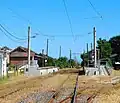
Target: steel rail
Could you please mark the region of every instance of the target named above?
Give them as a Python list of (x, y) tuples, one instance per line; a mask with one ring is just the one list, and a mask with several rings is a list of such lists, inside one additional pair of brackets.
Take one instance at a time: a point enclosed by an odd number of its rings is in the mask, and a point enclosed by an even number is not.
[(46, 101), (46, 103), (53, 103), (53, 102), (55, 98), (59, 93), (59, 92), (63, 85), (69, 78), (71, 75), (71, 73), (67, 78), (67, 80), (66, 78), (58, 88), (55, 93), (53, 93), (49, 100)]
[(71, 103), (75, 103), (77, 94), (78, 82), (79, 72), (76, 79), (76, 82), (73, 94), (72, 98)]

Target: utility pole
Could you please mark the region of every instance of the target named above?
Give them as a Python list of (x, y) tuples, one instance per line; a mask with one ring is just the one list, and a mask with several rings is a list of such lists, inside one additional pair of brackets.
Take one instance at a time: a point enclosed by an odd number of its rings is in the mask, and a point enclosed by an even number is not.
[(85, 49), (83, 52), (83, 71), (85, 71), (85, 67), (84, 69), (85, 65)]
[(96, 69), (96, 30), (94, 26), (93, 30), (94, 40), (94, 66)]
[(45, 60), (44, 53), (44, 49), (42, 49), (42, 57), (43, 55), (42, 63), (42, 67), (46, 66), (44, 64)]
[(28, 71), (29, 73), (30, 65), (30, 26), (28, 26)]
[(87, 56), (88, 60), (88, 64), (87, 64), (89, 68), (89, 57), (88, 46), (88, 42), (87, 44), (87, 52), (88, 58)]
[(93, 46), (92, 48), (92, 42), (91, 45), (91, 52), (92, 50)]
[(48, 47), (49, 39), (47, 39), (47, 48), (46, 53), (48, 57)]
[(72, 57), (71, 49), (70, 51), (70, 69), (71, 67), (71, 55)]
[(61, 55), (61, 47), (60, 45), (59, 57), (60, 59)]

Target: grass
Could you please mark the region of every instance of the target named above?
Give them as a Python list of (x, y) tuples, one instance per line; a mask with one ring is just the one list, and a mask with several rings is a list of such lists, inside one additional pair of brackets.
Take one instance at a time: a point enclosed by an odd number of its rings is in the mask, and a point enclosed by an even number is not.
[(8, 83), (13, 81), (17, 81), (23, 78), (24, 78), (23, 74), (18, 74), (18, 76), (16, 72), (16, 74), (12, 73), (9, 73), (8, 76), (10, 77), (5, 76), (4, 79), (2, 76), (0, 79), (0, 84), (3, 84)]
[(5, 78), (0, 78), (0, 84), (2, 84), (7, 83), (8, 79), (7, 77), (3, 77)]
[(118, 89), (112, 88), (112, 89), (107, 92), (108, 93), (100, 94), (97, 102), (100, 103), (120, 103), (120, 88)]
[(112, 74), (110, 75), (115, 76), (120, 76), (120, 70), (112, 70)]

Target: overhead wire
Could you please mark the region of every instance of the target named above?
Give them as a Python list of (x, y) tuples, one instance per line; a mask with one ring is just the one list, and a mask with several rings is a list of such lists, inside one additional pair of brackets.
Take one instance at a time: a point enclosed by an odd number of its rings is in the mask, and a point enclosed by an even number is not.
[(72, 29), (72, 24), (68, 11), (67, 6), (65, 0), (62, 0), (63, 2), (66, 13), (70, 27), (71, 32), (74, 38), (73, 27)]
[[(33, 33), (36, 35), (40, 35), (51, 38), (58, 37), (65, 37), (67, 35), (51, 35), (45, 34), (38, 29), (37, 28), (38, 32), (39, 33)], [(27, 22), (31, 25), (32, 25), (32, 22), (29, 20), (25, 18), (18, 13), (13, 10), (12, 9), (8, 7), (7, 9), (18, 17)], [(67, 8), (67, 6), (64, 0), (63, 1), (64, 5), (67, 16), (70, 27), (71, 32), (73, 37), (74, 37), (74, 35), (72, 27), (72, 23), (69, 16)], [(70, 37), (69, 34), (68, 37)]]
[(24, 17), (20, 15), (20, 14), (16, 12), (12, 9), (8, 7), (7, 9), (12, 13), (14, 14), (23, 20), (31, 25), (32, 24), (31, 21), (30, 21)]
[[(35, 36), (40, 35), (51, 38), (58, 37), (74, 37), (74, 34), (72, 26), (72, 24), (68, 11), (67, 6), (65, 2), (65, 0), (63, 0), (64, 5), (66, 14), (68, 19), (69, 24), (71, 32), (72, 35), (50, 35), (42, 33), (38, 28), (38, 32), (33, 34), (35, 34)], [(20, 15), (20, 14), (8, 7), (7, 9), (10, 11), (18, 17), (20, 18), (18, 19), (22, 18), (21, 19), (27, 22), (31, 25), (32, 25), (32, 22), (24, 17)], [(75, 36), (79, 37), (84, 35), (75, 35)], [(17, 39), (22, 39), (20, 38), (16, 37), (18, 38), (14, 37)], [(12, 33), (7, 32), (10, 34)], [(74, 40), (75, 42), (75, 37)], [(11, 36), (13, 36), (12, 34)], [(22, 40), (24, 40), (23, 38)], [(26, 37), (26, 39), (27, 39), (27, 38)]]
[(21, 42), (17, 40), (12, 39), (9, 35), (8, 36), (6, 32), (1, 29), (3, 28), (0, 28), (0, 31), (3, 32), (4, 35), (9, 39), (14, 42), (21, 43), (25, 43), (25, 41), (23, 42), (22, 40)]
[(0, 27), (11, 36), (16, 39), (19, 40), (26, 40), (26, 37), (25, 39), (21, 38), (18, 37), (9, 32), (1, 23), (0, 26)]
[[(73, 35), (49, 35), (54, 38), (59, 37), (73, 37)], [(77, 37), (86, 36), (84, 35), (74, 35)], [(41, 35), (39, 33), (35, 33), (37, 35)]]
[[(21, 15), (10, 8), (8, 7), (7, 9), (18, 17), (25, 21), (29, 23), (29, 25), (30, 25), (34, 24), (29, 20), (22, 16)], [(42, 35), (46, 37), (52, 37), (49, 35), (47, 35), (43, 33), (37, 28), (37, 30), (39, 33), (38, 32), (37, 35)], [(37, 33), (35, 33), (33, 33), (35, 34)]]
[(97, 11), (95, 7), (90, 0), (87, 0), (92, 8), (101, 19), (103, 19), (102, 15)]
[(96, 17), (87, 17), (83, 19), (96, 19), (101, 17), (97, 16), (94, 16)]

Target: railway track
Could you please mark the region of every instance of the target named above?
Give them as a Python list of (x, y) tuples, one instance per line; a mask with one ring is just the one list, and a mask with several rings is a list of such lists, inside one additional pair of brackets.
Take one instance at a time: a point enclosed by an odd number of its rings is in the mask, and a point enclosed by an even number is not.
[[(52, 91), (52, 89), (50, 89), (47, 91), (40, 91), (33, 93), (31, 93), (31, 94), (26, 97), (28, 98), (24, 98), (18, 102), (16, 103), (28, 103), (28, 101), (38, 101), (34, 103), (93, 103), (94, 99), (95, 101), (96, 96), (98, 96), (102, 88), (98, 88), (100, 89), (96, 91), (96, 87), (91, 86), (85, 87), (87, 86), (81, 86), (80, 89), (76, 89), (78, 88), (78, 77), (80, 76), (76, 75), (72, 75), (71, 73), (68, 75), (63, 79), (61, 79), (62, 81), (58, 84), (62, 83), (61, 84), (56, 90), (55, 87)], [(20, 91), (25, 88), (24, 86), (20, 86), (20, 87), (13, 90), (14, 91), (8, 92), (6, 95), (6, 93), (2, 96), (0, 98), (4, 98), (15, 93), (16, 92)], [(89, 90), (93, 92), (89, 93), (91, 92), (84, 92), (85, 90), (89, 91)], [(54, 75), (50, 76), (49, 77), (53, 77)], [(36, 81), (31, 82), (33, 83)], [(44, 81), (45, 79), (45, 78), (43, 79)], [(59, 78), (58, 81), (59, 83)], [(84, 84), (86, 85), (85, 82)], [(47, 78), (48, 78), (47, 76), (46, 79)], [(25, 83), (26, 85), (26, 82)]]
[[(54, 84), (53, 87), (48, 88), (48, 90), (40, 90), (40, 91), (28, 94), (27, 97), (23, 98), (22, 98), (17, 102), (15, 103), (30, 103), (28, 102), (32, 103), (30, 102), (35, 103), (49, 103), (49, 102), (53, 103), (57, 103), (61, 100), (65, 98), (66, 98), (66, 96), (70, 95), (73, 91), (74, 87), (75, 86), (73, 85), (73, 87), (70, 87), (67, 88), (67, 86), (68, 84), (66, 86), (66, 83), (69, 83), (74, 80), (74, 83), (71, 83), (73, 84), (75, 84), (75, 81), (76, 75), (74, 75), (70, 73), (69, 75), (61, 75), (56, 78), (58, 78), (58, 82), (56, 86), (59, 88), (55, 89)], [(52, 82), (54, 82), (54, 78), (53, 81), (51, 81), (50, 85), (52, 86)], [(48, 84), (46, 86), (50, 84), (48, 83)], [(72, 85), (70, 83), (70, 86)], [(65, 94), (64, 95), (64, 96), (61, 95)], [(60, 82), (59, 80), (60, 77)], [(57, 86), (60, 85), (59, 87)], [(66, 95), (65, 93), (66, 91)]]
[(99, 95), (100, 91), (104, 88), (103, 87), (101, 88), (90, 96), (89, 97), (87, 100), (88, 103), (93, 103), (94, 100), (97, 95)]
[[(4, 90), (4, 89), (0, 91), (0, 93), (3, 95), (0, 95), (0, 99), (3, 98), (4, 98), (15, 93), (25, 89), (25, 88), (32, 88), (32, 86), (34, 87), (34, 83), (36, 83), (36, 81), (34, 80), (35, 78), (32, 78), (31, 80), (33, 84), (32, 85), (31, 87), (31, 84), (30, 86), (31, 82), (29, 83), (26, 79), (25, 81), (21, 81), (19, 84), (19, 82), (15, 84), (16, 86), (16, 88), (13, 88), (11, 89), (12, 86), (11, 85), (7, 87), (8, 88)], [(51, 75), (44, 77), (38, 78), (40, 77), (37, 78), (36, 79), (40, 79), (38, 80), (43, 81), (48, 78), (51, 77), (55, 76), (56, 74), (52, 75)], [(27, 86), (28, 86), (29, 87), (27, 87)]]
[(93, 93), (82, 93), (82, 91), (86, 90), (90, 90), (94, 89), (95, 88), (91, 88), (87, 87), (88, 88), (83, 88), (85, 89), (81, 90), (81, 93), (78, 93), (76, 98), (77, 98), (75, 103), (93, 103), (95, 101), (96, 95), (97, 97), (103, 88), (102, 86), (99, 90), (95, 91), (93, 90)]
[(74, 78), (74, 82), (75, 81), (72, 85), (72, 87), (67, 87), (63, 86), (68, 82), (71, 82), (71, 78), (73, 81), (73, 79), (70, 74), (67, 79), (64, 81), (63, 82), (55, 92), (53, 93), (49, 99), (50, 100), (48, 100), (44, 103), (75, 103), (75, 101), (77, 94), (78, 80), (78, 74), (77, 77)]

